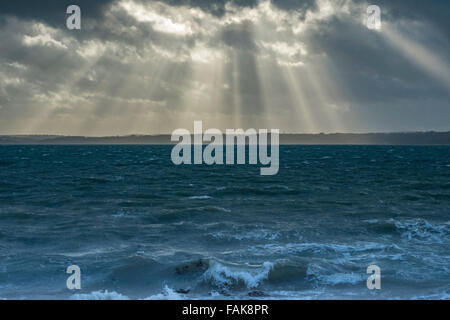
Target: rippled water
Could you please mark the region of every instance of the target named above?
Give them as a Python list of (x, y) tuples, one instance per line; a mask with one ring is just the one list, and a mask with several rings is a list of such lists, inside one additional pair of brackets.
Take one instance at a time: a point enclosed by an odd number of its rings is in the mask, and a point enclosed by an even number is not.
[[(282, 146), (280, 150), (280, 170), (277, 176), (259, 176), (259, 166), (175, 166), (170, 162), (170, 146), (0, 146), (0, 298), (43, 298), (86, 299), (169, 298), (264, 298), (303, 299), (450, 298), (450, 147), (328, 146)], [(82, 274), (82, 290), (75, 292), (66, 289), (66, 267), (74, 264), (80, 266)], [(381, 267), (382, 290), (371, 291), (366, 288), (366, 269), (371, 263)]]

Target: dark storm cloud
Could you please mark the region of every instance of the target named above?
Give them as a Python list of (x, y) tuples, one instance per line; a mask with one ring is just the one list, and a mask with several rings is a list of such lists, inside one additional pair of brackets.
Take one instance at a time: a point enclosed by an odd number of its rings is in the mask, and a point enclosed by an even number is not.
[[(242, 7), (246, 7), (250, 8), (255, 6), (258, 4), (258, 0), (162, 0), (166, 3), (172, 5), (185, 5), (201, 9), (207, 12), (209, 12), (218, 16), (222, 16), (225, 12), (225, 7), (227, 3)], [(281, 9), (288, 10), (301, 10), (304, 12), (308, 9), (315, 9), (315, 0), (272, 0), (272, 3), (276, 6)]]
[[(40, 1), (32, 0), (21, 0), (17, 1), (0, 1), (0, 14), (8, 15), (12, 15), (20, 18), (37, 20), (46, 22), (53, 25), (63, 23), (66, 18), (66, 8), (70, 5), (78, 5), (82, 10), (83, 16), (91, 18), (96, 18), (102, 15), (104, 9), (112, 3), (117, 2), (116, 0), (44, 0)], [(244, 7), (251, 7), (257, 4), (257, 0), (163, 0), (163, 2), (173, 6), (187, 6), (201, 9), (219, 16), (223, 15), (225, 11), (225, 4), (230, 3)], [(148, 0), (138, 0), (142, 3), (148, 3)], [(275, 1), (283, 3), (283, 1)]]
[(257, 47), (254, 41), (253, 32), (252, 33), (253, 27), (250, 22), (245, 22), (241, 24), (227, 26), (221, 33), (220, 37), (224, 44), (233, 48), (243, 50), (247, 50), (256, 51)]
[[(20, 0), (18, 1), (4, 1), (0, 2), (0, 15), (12, 15), (21, 18), (42, 21), (54, 25), (58, 25), (65, 22), (67, 16), (65, 10), (70, 5), (78, 5), (82, 9), (83, 17), (88, 18), (97, 18), (101, 17), (105, 9), (111, 4), (118, 0), (44, 0), (40, 1), (32, 0)], [(250, 8), (256, 6), (259, 0), (162, 0), (160, 1), (172, 6), (186, 6), (201, 9), (217, 16), (224, 16), (226, 4), (232, 4), (237, 6)], [(279, 8), (287, 10), (301, 10), (306, 13), (306, 10), (315, 8), (315, 0), (272, 0), (272, 3)], [(148, 0), (138, 0), (142, 3), (148, 3)]]
[[(9, 15), (13, 15), (21, 18), (38, 20), (53, 24), (58, 24), (65, 21), (66, 17), (65, 9), (70, 5), (74, 4), (81, 6), (84, 17), (96, 17), (101, 16), (105, 8), (117, 0), (44, 0), (40, 1), (32, 0), (21, 0), (17, 1), (0, 1), (0, 14)], [(450, 20), (448, 17), (450, 10), (450, 2), (441, 0), (425, 1), (399, 0), (394, 1), (388, 0), (377, 0), (370, 3), (378, 5), (383, 9), (383, 13), (389, 13), (390, 18), (406, 18), (414, 20), (427, 20), (433, 23), (445, 32), (450, 32)], [(254, 7), (259, 2), (256, 0), (163, 0), (162, 2), (175, 6), (188, 6), (201, 9), (208, 12), (218, 15), (223, 15), (225, 11), (225, 5), (228, 3), (243, 7)], [(288, 10), (313, 10), (317, 8), (315, 0), (270, 0), (274, 5), (281, 9)], [(360, 0), (355, 0), (354, 3), (366, 3), (366, 1)], [(149, 1), (143, 0), (139, 1), (145, 3)]]
[(272, 0), (272, 3), (279, 8), (286, 10), (300, 10), (304, 12), (308, 10), (313, 10), (317, 8), (315, 0)]
[(69, 5), (79, 5), (82, 9), (82, 13), (85, 18), (95, 18), (102, 15), (103, 9), (116, 0), (43, 0), (39, 1), (33, 0), (19, 0), (17, 1), (0, 1), (0, 14), (14, 16), (20, 18), (41, 21), (53, 25), (64, 25), (67, 17), (66, 10)]
[[(252, 7), (256, 5), (258, 1), (256, 0), (162, 0), (167, 4), (175, 6), (187, 6), (195, 8), (199, 8), (214, 15), (218, 16), (222, 16), (225, 12), (225, 5), (228, 3), (232, 3), (232, 4), (244, 7)], [(145, 0), (140, 1), (145, 2)]]

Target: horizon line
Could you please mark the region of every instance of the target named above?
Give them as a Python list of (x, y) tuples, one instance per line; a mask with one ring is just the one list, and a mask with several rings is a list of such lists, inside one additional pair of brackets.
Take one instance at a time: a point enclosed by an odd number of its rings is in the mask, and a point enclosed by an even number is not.
[[(18, 134), (0, 134), (0, 137), (64, 137), (69, 138), (74, 137), (81, 138), (79, 137), (88, 138), (109, 138), (132, 137), (141, 137), (164, 136), (171, 136), (172, 133), (140, 133), (101, 135), (71, 135), (61, 134), (39, 133), (34, 133), (30, 134), (24, 133)], [(443, 134), (450, 133), (450, 129), (445, 131), (428, 130), (410, 131), (384, 131), (362, 132), (323, 132), (311, 133), (289, 132), (279, 132), (280, 135), (340, 135), (358, 135), (381, 134)], [(226, 132), (223, 132), (223, 135), (226, 135)], [(191, 137), (195, 134), (191, 133)]]

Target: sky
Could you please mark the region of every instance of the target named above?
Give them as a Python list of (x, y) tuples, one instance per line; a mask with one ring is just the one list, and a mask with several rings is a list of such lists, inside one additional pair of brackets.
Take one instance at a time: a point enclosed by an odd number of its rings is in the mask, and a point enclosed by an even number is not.
[[(0, 134), (51, 134), (97, 136), (169, 133), (178, 128), (193, 129), (194, 120), (203, 120), (203, 128), (256, 128), (279, 129), (283, 133), (437, 131), (450, 131), (450, 1), (381, 0), (372, 2), (353, 0), (169, 0), (155, 1), (131, 0), (41, 0), (18, 0), (0, 2)], [(66, 26), (66, 7), (76, 3), (81, 9), (81, 30), (69, 30)], [(367, 28), (367, 8), (371, 4), (381, 8), (381, 29), (375, 30)]]

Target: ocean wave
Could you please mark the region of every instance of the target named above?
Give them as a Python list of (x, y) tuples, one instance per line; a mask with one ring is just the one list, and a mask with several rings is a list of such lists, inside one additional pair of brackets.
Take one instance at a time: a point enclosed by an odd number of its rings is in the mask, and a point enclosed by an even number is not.
[(448, 290), (444, 290), (441, 292), (428, 294), (422, 295), (414, 296), (410, 299), (417, 300), (450, 300), (450, 289), (446, 289)]
[(129, 297), (126, 296), (121, 294), (114, 291), (110, 292), (108, 290), (100, 291), (102, 290), (84, 294), (75, 294), (70, 298), (73, 300), (129, 300)]
[(87, 256), (95, 255), (97, 256), (102, 254), (111, 252), (115, 250), (115, 248), (112, 248), (107, 247), (103, 248), (94, 248), (83, 251), (75, 252), (66, 252), (58, 253), (61, 255), (66, 257), (75, 258), (79, 258)]
[(229, 290), (238, 289), (254, 289), (260, 287), (265, 283), (279, 284), (285, 282), (289, 282), (306, 279), (306, 269), (307, 263), (302, 260), (295, 261), (281, 260), (273, 262), (267, 261), (259, 265), (241, 264), (236, 264), (221, 262), (211, 259), (201, 259), (184, 263), (176, 268), (176, 274), (184, 276), (189, 275), (194, 276), (197, 280), (197, 284), (207, 284), (212, 289), (225, 289)]
[(401, 232), (401, 236), (409, 240), (416, 240), (437, 243), (449, 242), (450, 238), (450, 221), (442, 224), (433, 224), (424, 219), (409, 219), (411, 220), (399, 221), (393, 221), (398, 231)]
[(209, 267), (202, 276), (203, 280), (217, 286), (229, 288), (243, 285), (249, 289), (253, 289), (259, 286), (261, 282), (268, 279), (270, 272), (274, 266), (274, 264), (270, 262), (264, 262), (261, 266), (257, 267), (233, 265), (227, 265), (214, 261), (210, 261)]
[(209, 199), (213, 198), (207, 195), (201, 195), (199, 196), (192, 196), (188, 198), (191, 200), (201, 200)]
[(229, 241), (232, 240), (240, 240), (238, 241), (247, 240), (274, 240), (280, 237), (280, 233), (278, 232), (273, 232), (265, 230), (262, 230), (258, 231), (248, 232), (243, 234), (239, 234), (228, 232), (224, 232), (222, 231), (214, 233), (211, 233), (210, 236), (216, 239)]
[(408, 241), (412, 240), (429, 243), (439, 243), (448, 242), (450, 239), (450, 221), (439, 223), (432, 223), (422, 218), (401, 220), (391, 219), (381, 220), (373, 219), (364, 221), (369, 224), (369, 229), (378, 233), (389, 234), (400, 234), (402, 238), (407, 239)]
[(221, 189), (217, 191), (221, 196), (225, 195), (230, 196), (234, 195), (243, 196), (264, 196), (287, 195), (294, 195), (299, 194), (297, 190), (293, 189), (286, 185), (269, 185), (271, 186), (262, 187), (258, 186), (253, 187), (249, 186), (238, 186), (226, 187)]
[(231, 211), (230, 209), (222, 208), (224, 207), (214, 206), (205, 206), (207, 207), (202, 207), (198, 209), (207, 212), (223, 212), (230, 213)]
[(180, 265), (175, 268), (175, 272), (179, 275), (181, 275), (200, 272), (204, 272), (209, 268), (210, 264), (210, 260), (208, 259), (198, 259), (198, 260), (186, 262)]
[(186, 299), (186, 296), (177, 292), (173, 289), (165, 285), (161, 293), (156, 294), (145, 298), (145, 299), (142, 300), (181, 300)]
[(307, 269), (307, 276), (312, 279), (316, 280), (324, 284), (332, 285), (345, 284), (355, 284), (366, 281), (366, 275), (359, 273), (351, 273), (337, 272), (324, 267), (317, 264), (310, 264)]
[(320, 254), (321, 255), (337, 254), (343, 256), (349, 256), (357, 254), (375, 252), (391, 251), (402, 252), (401, 248), (394, 244), (388, 244), (369, 242), (363, 242), (365, 243), (347, 244), (317, 243), (297, 243), (275, 244), (268, 244), (261, 247), (275, 254), (276, 253), (291, 254), (316, 255)]
[[(89, 293), (85, 294), (75, 294), (70, 297), (71, 300), (131, 300), (131, 298), (115, 291), (101, 290)], [(185, 299), (184, 295), (178, 293), (166, 285), (163, 289), (161, 293), (155, 294), (138, 300), (178, 300)]]

